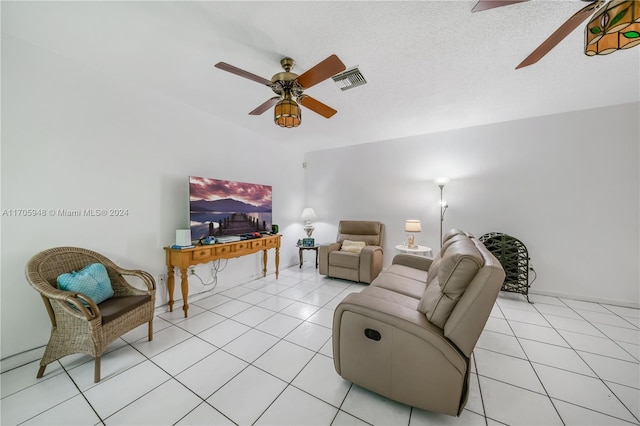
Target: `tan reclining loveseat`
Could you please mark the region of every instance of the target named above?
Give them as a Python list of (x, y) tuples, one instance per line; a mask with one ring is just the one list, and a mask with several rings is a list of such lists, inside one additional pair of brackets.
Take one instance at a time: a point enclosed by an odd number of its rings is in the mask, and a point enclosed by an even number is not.
[(489, 316), (504, 279), (504, 271), (497, 259), (475, 238), (459, 230), (452, 230), (445, 235), (442, 249), (433, 260), (416, 255), (400, 254), (394, 257), (392, 265), (381, 273), (371, 284), (360, 292), (348, 295), (335, 309), (333, 324), (333, 347), (335, 370), (345, 379), (391, 399), (423, 409), (459, 416), (466, 403), (469, 385), (470, 356)]
[[(362, 221), (344, 220), (339, 222), (337, 242), (319, 246), (319, 274), (359, 282), (370, 283), (376, 278), (382, 269), (383, 263), (383, 243), (384, 225), (376, 221)], [(344, 248), (346, 242), (364, 243), (364, 247), (359, 251), (348, 251)]]

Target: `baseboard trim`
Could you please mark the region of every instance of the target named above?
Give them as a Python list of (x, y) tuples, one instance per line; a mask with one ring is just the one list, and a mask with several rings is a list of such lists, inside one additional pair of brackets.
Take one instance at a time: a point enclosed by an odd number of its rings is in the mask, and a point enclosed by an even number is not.
[(640, 303), (636, 302), (632, 302), (616, 300), (612, 299), (596, 298), (585, 296), (577, 296), (573, 294), (555, 291), (543, 291), (537, 290), (535, 291), (530, 291), (529, 294), (532, 295), (540, 295), (553, 297), (557, 297), (588, 302), (607, 304), (609, 305), (625, 307), (640, 309)]
[(4, 373), (8, 371), (16, 368), (21, 367), (27, 364), (38, 361), (42, 358), (46, 345), (44, 345), (7, 356), (0, 360), (0, 373)]

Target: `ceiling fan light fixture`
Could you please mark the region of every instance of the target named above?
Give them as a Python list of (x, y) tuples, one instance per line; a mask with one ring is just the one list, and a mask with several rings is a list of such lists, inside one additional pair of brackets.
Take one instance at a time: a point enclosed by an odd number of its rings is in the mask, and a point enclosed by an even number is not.
[(276, 104), (274, 111), (274, 121), (278, 126), (288, 128), (298, 127), (301, 123), (301, 110), (299, 106), (291, 97), (290, 93), (286, 93), (283, 99)]
[(599, 11), (594, 14), (587, 25), (585, 31), (585, 54), (589, 56), (609, 54), (617, 50), (630, 48), (640, 44), (640, 1), (626, 0), (613, 0), (608, 3)]
[(215, 67), (220, 69), (267, 86), (277, 95), (264, 102), (249, 113), (249, 115), (261, 115), (275, 105), (274, 112), (274, 121), (278, 126), (288, 128), (298, 127), (301, 123), (301, 109), (299, 104), (312, 111), (326, 118), (332, 117), (337, 111), (321, 102), (303, 93), (307, 89), (346, 69), (345, 65), (334, 53), (300, 75), (289, 72), (296, 62), (292, 59), (287, 57), (281, 60), (281, 65), (285, 71), (275, 74), (270, 81), (257, 75), (223, 62), (216, 63)]

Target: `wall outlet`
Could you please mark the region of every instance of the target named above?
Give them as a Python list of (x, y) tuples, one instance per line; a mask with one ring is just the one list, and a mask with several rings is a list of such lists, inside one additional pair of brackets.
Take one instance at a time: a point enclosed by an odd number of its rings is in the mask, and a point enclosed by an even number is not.
[(188, 272), (189, 270), (189, 275), (195, 275), (195, 268), (193, 267), (189, 267)]
[(534, 270), (534, 266), (533, 261), (529, 260), (528, 265), (530, 270)]
[(167, 274), (159, 274), (156, 278), (156, 286), (157, 290), (156, 295), (156, 299), (158, 303), (163, 304), (168, 303), (167, 280)]

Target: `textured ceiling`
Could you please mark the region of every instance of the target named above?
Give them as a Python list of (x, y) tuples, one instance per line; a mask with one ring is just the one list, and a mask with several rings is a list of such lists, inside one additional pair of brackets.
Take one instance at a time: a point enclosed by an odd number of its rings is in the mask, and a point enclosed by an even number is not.
[[(53, 52), (101, 72), (167, 96), (269, 138), (282, 138), (314, 150), (610, 105), (640, 101), (640, 47), (602, 57), (587, 57), (583, 52), (584, 24), (578, 28), (537, 64), (515, 71), (515, 66), (586, 2), (534, 0), (474, 14), (470, 12), (476, 1), (310, 2), (2, 2), (2, 33)], [(213, 67), (221, 60), (268, 79), (280, 70), (279, 59), (288, 55), (296, 60), (295, 72), (300, 74), (334, 52), (348, 67), (358, 66), (369, 83), (342, 93), (330, 79), (311, 88), (305, 92), (339, 111), (329, 120), (305, 109), (301, 127), (283, 130), (274, 125), (271, 110), (258, 117), (247, 114), (274, 94), (266, 87)]]

